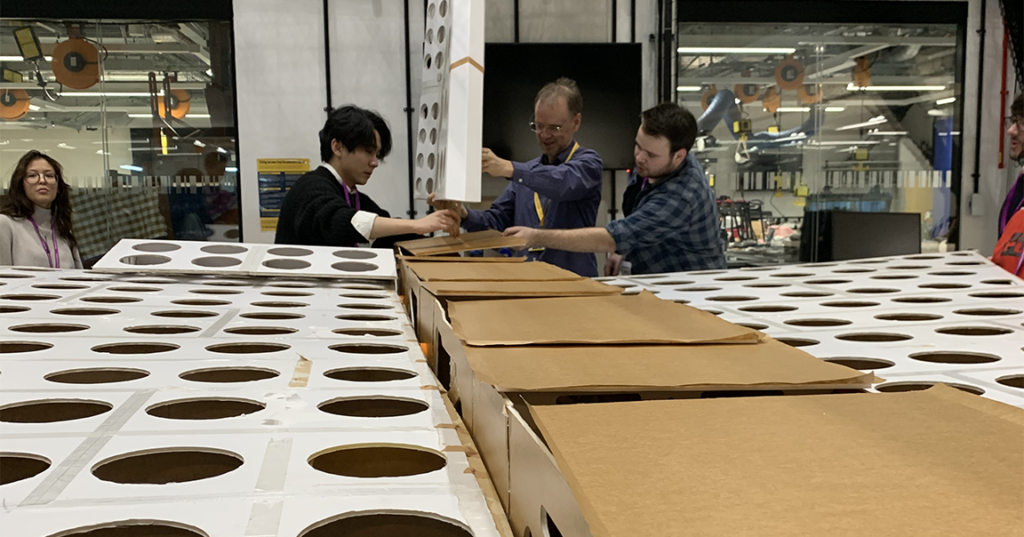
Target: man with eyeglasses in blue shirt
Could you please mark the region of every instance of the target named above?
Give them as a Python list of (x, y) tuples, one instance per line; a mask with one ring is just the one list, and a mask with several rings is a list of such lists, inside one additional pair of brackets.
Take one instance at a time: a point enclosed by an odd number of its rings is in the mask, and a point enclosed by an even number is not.
[[(576, 83), (569, 78), (561, 78), (544, 86), (535, 97), (534, 118), (529, 127), (534, 131), (543, 154), (539, 157), (524, 163), (502, 159), (485, 147), (482, 153), (482, 171), (491, 175), (511, 180), (503, 192), (485, 211), (471, 210), (456, 204), (466, 231), (501, 230), (517, 226), (541, 229), (575, 229), (595, 226), (601, 195), (603, 162), (595, 151), (582, 147), (574, 138), (580, 126), (583, 101)], [(537, 248), (521, 252), (531, 260), (541, 260), (587, 277), (597, 277), (597, 263), (594, 253), (575, 253), (562, 250)], [(451, 207), (440, 201), (436, 206)], [(429, 201), (435, 203), (431, 194)]]

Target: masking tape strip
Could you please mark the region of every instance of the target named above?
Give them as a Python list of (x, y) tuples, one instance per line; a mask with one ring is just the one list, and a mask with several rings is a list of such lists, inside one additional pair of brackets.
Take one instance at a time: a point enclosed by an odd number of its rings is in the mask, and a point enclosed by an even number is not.
[(207, 338), (212, 337), (218, 333), (224, 326), (233, 320), (240, 310), (237, 308), (227, 310), (213, 325), (212, 325), (199, 336), (201, 338)]
[(307, 386), (312, 365), (312, 361), (307, 359), (299, 354), (299, 358), (294, 369), (292, 378), (289, 384), (289, 387), (298, 387), (303, 388)]
[[(293, 443), (293, 438), (273, 439), (268, 441), (262, 465), (256, 483), (256, 491), (279, 492), (284, 490)], [(283, 499), (257, 502), (253, 504), (245, 533), (245, 537), (277, 537), (283, 511), (284, 503)]]
[(20, 503), (19, 507), (47, 504), (57, 498), (60, 494), (124, 424), (141, 409), (150, 398), (155, 394), (157, 390), (141, 390), (136, 392), (114, 410), (108, 418), (95, 430), (57, 467)]
[(450, 71), (454, 70), (458, 67), (464, 64), (468, 64), (480, 71), (482, 73), (484, 73), (484, 67), (469, 56), (466, 56), (450, 65)]

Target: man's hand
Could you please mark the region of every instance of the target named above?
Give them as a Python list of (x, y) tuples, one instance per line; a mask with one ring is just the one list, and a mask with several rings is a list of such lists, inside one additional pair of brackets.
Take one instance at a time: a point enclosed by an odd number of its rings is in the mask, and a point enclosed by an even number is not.
[(609, 254), (604, 267), (604, 277), (618, 276), (620, 271), (621, 263), (623, 259), (622, 255), (613, 253)]
[(488, 148), (483, 148), (482, 153), (482, 170), (483, 172), (496, 177), (512, 178), (514, 174), (514, 167), (512, 162), (498, 157)]
[(451, 200), (436, 200), (436, 193), (432, 193), (428, 195), (427, 201), (429, 205), (439, 210), (451, 210), (457, 214), (462, 221), (468, 218), (468, 210), (462, 202)]
[(459, 237), (459, 226), (460, 220), (455, 212), (448, 210), (439, 210), (424, 217), (416, 220), (418, 227), (418, 233), (425, 234), (443, 230), (453, 237)]
[(526, 227), (518, 226), (508, 228), (503, 232), (503, 236), (509, 237), (509, 236), (527, 240), (524, 249), (528, 249), (538, 247), (544, 247), (543, 241), (544, 231), (542, 230)]

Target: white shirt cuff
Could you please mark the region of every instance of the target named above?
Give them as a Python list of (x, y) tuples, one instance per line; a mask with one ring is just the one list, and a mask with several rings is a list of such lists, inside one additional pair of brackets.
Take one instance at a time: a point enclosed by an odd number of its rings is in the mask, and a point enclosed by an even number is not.
[(374, 213), (366, 211), (358, 211), (352, 218), (351, 222), (356, 231), (368, 241), (370, 241), (374, 222), (378, 215)]

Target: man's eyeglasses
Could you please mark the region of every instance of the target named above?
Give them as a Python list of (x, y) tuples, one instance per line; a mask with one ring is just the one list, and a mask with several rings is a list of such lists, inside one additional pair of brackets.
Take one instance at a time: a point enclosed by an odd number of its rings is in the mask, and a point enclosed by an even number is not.
[(563, 126), (561, 125), (546, 125), (538, 123), (531, 121), (529, 124), (530, 130), (536, 133), (547, 132), (553, 134), (557, 134), (562, 130)]
[(51, 172), (42, 174), (32, 173), (28, 173), (25, 177), (25, 181), (31, 184), (37, 184), (42, 182), (51, 183), (56, 183), (57, 179), (55, 174)]
[(1009, 129), (1012, 125), (1016, 124), (1019, 131), (1024, 131), (1024, 116), (1007, 116), (1004, 121), (1004, 128)]

